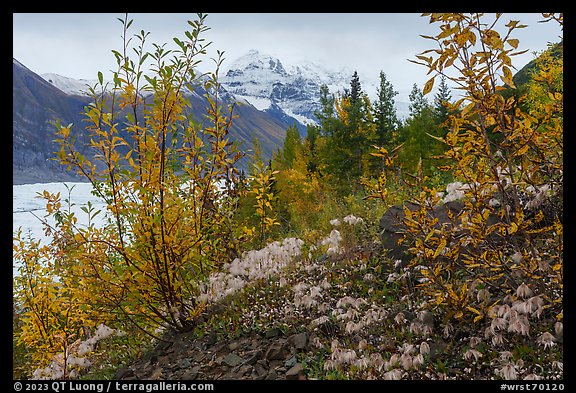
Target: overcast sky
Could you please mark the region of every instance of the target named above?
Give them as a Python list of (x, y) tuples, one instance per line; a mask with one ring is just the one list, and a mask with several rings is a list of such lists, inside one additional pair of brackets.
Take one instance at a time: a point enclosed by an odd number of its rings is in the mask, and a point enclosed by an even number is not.
[[(236, 14), (214, 13), (207, 16), (206, 23), (210, 30), (203, 36), (212, 43), (210, 53), (213, 57), (216, 49), (226, 51), (223, 68), (252, 48), (276, 56), (287, 66), (306, 59), (335, 70), (345, 68), (358, 71), (364, 78), (377, 79), (380, 71), (384, 71), (396, 90), (405, 96), (415, 82), (421, 87), (427, 79), (427, 69), (406, 61), (422, 51), (433, 47), (435, 42), (421, 38), (419, 34), (436, 35), (440, 26), (428, 24), (428, 18), (412, 13), (272, 13), (252, 13)], [(55, 73), (78, 79), (95, 79), (99, 70), (106, 75), (117, 67), (110, 49), (120, 49), (122, 28), (117, 19), (125, 14), (85, 13), (13, 13), (13, 57), (36, 73)], [(520, 39), (520, 49), (530, 49), (527, 54), (514, 58), (514, 65), (519, 69), (534, 57), (531, 52), (545, 50), (547, 42), (557, 42), (563, 33), (556, 22), (536, 23), (542, 19), (541, 14), (521, 13), (517, 14), (504, 14), (502, 26), (510, 19), (517, 19), (530, 27), (518, 30), (515, 37)], [(128, 16), (135, 20), (131, 28), (132, 33), (142, 30), (150, 31), (149, 42), (166, 43), (173, 48), (172, 37), (184, 37), (184, 31), (188, 29), (187, 21), (195, 18), (195, 14), (135, 13)]]

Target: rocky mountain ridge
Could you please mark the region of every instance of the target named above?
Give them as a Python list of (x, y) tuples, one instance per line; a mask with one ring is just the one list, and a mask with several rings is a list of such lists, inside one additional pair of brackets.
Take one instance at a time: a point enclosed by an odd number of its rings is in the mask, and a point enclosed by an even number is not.
[[(86, 84), (91, 81), (79, 81), (53, 74), (47, 74), (42, 77), (30, 70), (14, 58), (13, 63), (13, 184), (39, 183), (57, 181), (79, 181), (83, 180), (73, 173), (67, 171), (52, 159), (59, 146), (54, 142), (56, 129), (53, 122), (58, 121), (62, 124), (74, 124), (73, 130), (78, 133), (78, 144), (82, 154), (91, 154), (87, 147), (88, 137), (86, 131), (82, 128), (84, 117), (84, 108), (92, 101), (84, 92), (88, 90)], [(252, 148), (253, 138), (257, 138), (261, 143), (263, 159), (269, 159), (275, 150), (282, 146), (286, 130), (295, 120), (271, 115), (258, 109), (244, 101), (244, 105), (236, 105), (234, 110), (235, 118), (230, 131), (230, 140), (239, 142), (241, 149), (247, 152)], [(206, 99), (201, 92), (192, 92), (188, 95), (195, 118), (201, 118), (207, 105)], [(221, 95), (222, 105), (231, 104), (237, 101), (235, 97), (223, 91)]]

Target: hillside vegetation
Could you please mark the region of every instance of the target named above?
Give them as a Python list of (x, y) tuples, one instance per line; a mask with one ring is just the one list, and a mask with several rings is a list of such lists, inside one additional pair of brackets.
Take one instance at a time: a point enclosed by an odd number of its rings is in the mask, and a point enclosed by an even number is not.
[[(218, 78), (221, 56), (213, 73), (200, 79), (195, 67), (205, 54), (205, 15), (199, 15), (171, 53), (157, 44), (152, 52), (144, 52), (145, 32), (127, 39), (132, 20), (121, 20), (125, 47), (114, 52), (118, 65), (112, 94), (104, 94), (103, 74), (84, 113), (94, 155), (87, 159), (75, 146), (75, 128), (59, 125), (57, 160), (91, 182), (97, 195), (106, 201), (110, 220), (101, 228), (90, 222), (99, 213), (89, 205), (84, 208), (89, 224), (82, 227), (61, 195), (44, 192), (48, 215), (55, 218), (56, 226), (45, 226), (53, 241), (46, 245), (17, 233), (13, 241), (14, 259), (21, 263), (20, 275), (14, 279), (14, 378), (59, 379), (89, 378), (216, 379), (563, 379), (563, 62), (560, 45), (539, 54), (524, 84), (516, 86), (511, 69), (514, 56), (522, 52), (515, 31), (526, 27), (501, 15), (423, 14), (438, 27), (438, 35), (424, 37), (434, 47), (414, 57), (432, 77), (421, 89), (414, 84), (408, 121), (400, 122), (394, 112), (394, 88), (381, 71), (378, 98), (372, 103), (363, 92), (357, 73), (352, 76), (349, 90), (333, 95), (323, 86), (318, 126), (310, 126), (304, 139), (296, 127), (288, 127), (283, 147), (266, 163), (256, 139), (246, 172), (235, 165), (245, 156), (230, 139), (229, 131), (236, 120), (234, 108), (222, 108)], [(194, 117), (183, 91), (202, 81), (208, 104), (203, 118)], [(432, 104), (425, 98), (437, 80), (441, 87)], [(460, 88), (460, 98), (453, 103), (448, 82)], [(562, 15), (542, 14), (549, 23), (563, 23)], [(144, 90), (153, 92), (153, 102), (142, 100)], [(127, 132), (119, 134), (120, 122)]]

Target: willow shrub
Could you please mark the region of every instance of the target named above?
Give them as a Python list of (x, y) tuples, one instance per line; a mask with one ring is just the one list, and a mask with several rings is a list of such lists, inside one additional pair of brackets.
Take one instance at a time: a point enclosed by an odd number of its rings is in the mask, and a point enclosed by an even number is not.
[[(413, 257), (410, 266), (426, 266), (416, 274), (423, 276), (418, 287), (427, 300), (427, 307), (443, 310), (445, 320), (454, 318), (476, 322), (494, 317), (489, 311), (499, 304), (520, 300), (516, 294), (519, 287), (526, 284), (544, 304), (545, 315), (553, 319), (562, 320), (563, 266), (563, 119), (562, 58), (545, 56), (533, 73), (526, 93), (522, 94), (515, 86), (511, 70), (513, 56), (522, 53), (519, 49), (520, 42), (514, 35), (517, 29), (527, 27), (514, 20), (499, 28), (502, 17), (498, 14), (492, 20), (481, 14), (423, 14), (440, 27), (437, 35), (423, 37), (434, 42), (436, 48), (423, 51), (414, 62), (424, 66), (434, 75), (425, 85), (424, 93), (431, 91), (436, 76), (443, 75), (459, 87), (462, 97), (450, 108), (454, 111), (448, 120), (449, 130), (445, 138), (433, 137), (447, 145), (442, 159), (449, 164), (442, 167), (463, 183), (462, 211), (457, 215), (449, 214), (453, 225), (440, 225), (432, 213), (433, 209), (444, 202), (438, 189), (424, 186), (424, 179), (419, 179), (420, 186), (412, 200), (420, 207), (415, 210), (405, 209), (406, 239), (410, 244)], [(372, 197), (386, 200), (386, 177), (382, 175), (380, 184), (374, 187)], [(543, 15), (562, 23), (562, 18), (554, 15)]]
[[(128, 32), (133, 20), (123, 19), (123, 47), (121, 51), (112, 50), (118, 65), (111, 86), (104, 82), (103, 73), (98, 73), (99, 83), (90, 88), (92, 102), (84, 110), (90, 154), (81, 155), (73, 125), (59, 126), (56, 137), (60, 147), (56, 157), (62, 164), (80, 174), (93, 185), (94, 194), (105, 201), (107, 218), (102, 227), (79, 225), (77, 217), (62, 202), (59, 194), (42, 193), (47, 202), (46, 230), (52, 240), (46, 247), (17, 235), (14, 242), (14, 260), (20, 263), (20, 276), (15, 279), (14, 299), (18, 309), (20, 329), (15, 333), (19, 344), (27, 346), (36, 367), (44, 367), (55, 356), (101, 323), (131, 328), (153, 335), (165, 327), (185, 332), (194, 326), (194, 317), (205, 307), (197, 300), (200, 282), (236, 253), (238, 227), (233, 220), (238, 197), (235, 185), (238, 178), (235, 164), (243, 155), (228, 136), (233, 120), (233, 107), (225, 107), (219, 93), (218, 70), (223, 59), (221, 52), (215, 60), (216, 71), (200, 75), (197, 68), (209, 44), (204, 42), (205, 16), (200, 14), (182, 39), (174, 38), (177, 50), (167, 50), (164, 45), (153, 44), (153, 51), (143, 51), (148, 34), (143, 31), (128, 38)], [(203, 93), (208, 103), (200, 119), (188, 98), (192, 92)], [(91, 218), (100, 213), (85, 207), (85, 211)], [(53, 218), (55, 223), (50, 227), (48, 218)]]

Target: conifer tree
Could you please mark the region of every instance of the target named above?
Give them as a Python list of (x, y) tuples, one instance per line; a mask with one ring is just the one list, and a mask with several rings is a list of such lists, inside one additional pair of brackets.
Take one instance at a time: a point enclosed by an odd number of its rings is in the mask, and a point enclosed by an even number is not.
[(356, 72), (355, 70), (350, 83), (350, 101), (352, 105), (356, 104), (360, 99), (362, 92), (361, 84), (357, 71)]
[(281, 165), (287, 168), (292, 167), (293, 162), (296, 157), (296, 153), (302, 148), (302, 140), (298, 129), (295, 124), (287, 128), (284, 144), (279, 157)]
[(374, 142), (379, 146), (385, 146), (391, 142), (393, 134), (398, 128), (400, 123), (397, 117), (394, 101), (394, 97), (399, 93), (393, 89), (393, 85), (387, 80), (386, 75), (382, 70), (380, 73), (380, 84), (377, 93), (377, 98), (373, 105), (376, 128), (376, 137)]
[(422, 90), (419, 89), (416, 83), (414, 83), (411, 91), (409, 95), (410, 104), (409, 106), (410, 116), (413, 118), (418, 116), (426, 109), (430, 107), (428, 100), (424, 96)]
[(440, 83), (438, 88), (438, 92), (434, 99), (434, 105), (435, 117), (438, 124), (441, 125), (448, 119), (450, 112), (447, 105), (451, 100), (451, 92), (446, 82), (446, 77), (443, 75), (441, 75)]

